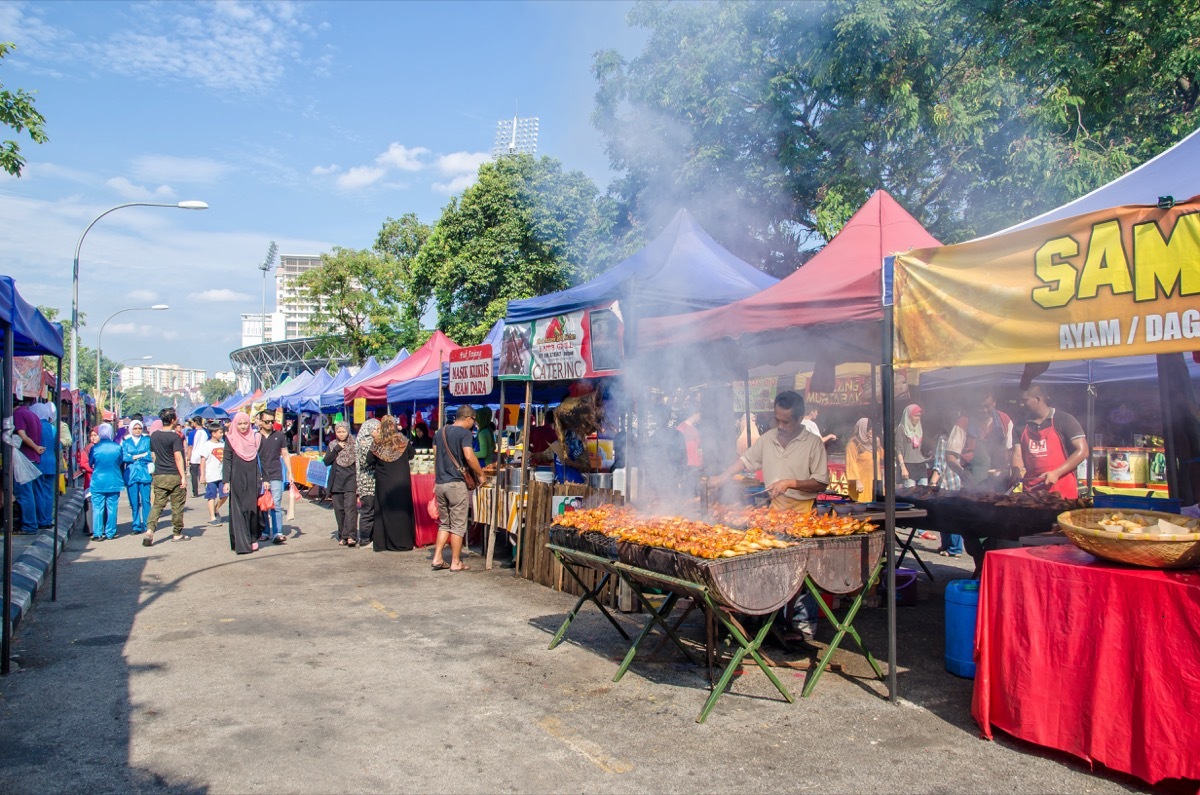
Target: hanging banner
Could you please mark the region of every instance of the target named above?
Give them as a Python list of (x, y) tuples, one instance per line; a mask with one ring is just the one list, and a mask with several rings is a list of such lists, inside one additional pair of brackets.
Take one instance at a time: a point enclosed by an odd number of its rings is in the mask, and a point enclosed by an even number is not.
[[(778, 393), (778, 376), (750, 379), (748, 383), (750, 398), (750, 411), (754, 413), (769, 412), (773, 411), (774, 401)], [(746, 412), (746, 381), (732, 383), (734, 415), (740, 415)]]
[(42, 391), (43, 381), (43, 368), (41, 356), (29, 356), (27, 357), (13, 357), (13, 364), (14, 394), (18, 399), (26, 397), (39, 397)]
[(620, 374), (624, 361), (623, 343), (624, 327), (618, 303), (614, 301), (590, 309), (563, 314), (529, 323), (507, 325), (502, 341), (499, 370), (500, 380), (526, 380), (543, 381), (572, 380)]
[(449, 353), (449, 390), (451, 395), (457, 397), (486, 396), (493, 391), (493, 353), (491, 344), (473, 346), (459, 348)]
[(803, 390), (806, 405), (827, 406), (863, 406), (872, 404), (872, 398), (871, 377), (864, 375), (853, 375), (836, 377), (834, 392), (820, 392), (805, 390), (801, 380), (808, 380), (802, 376), (797, 376), (796, 385), (798, 390)]
[(1192, 351), (1200, 349), (1200, 196), (1164, 209), (1143, 204), (1112, 208), (998, 236), (940, 248), (917, 250), (895, 257), (895, 364), (927, 368), (947, 366), (1059, 361)]

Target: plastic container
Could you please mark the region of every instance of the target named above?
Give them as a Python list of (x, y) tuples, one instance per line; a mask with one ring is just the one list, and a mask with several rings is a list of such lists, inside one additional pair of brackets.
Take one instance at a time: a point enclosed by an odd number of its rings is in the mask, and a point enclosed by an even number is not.
[[(906, 568), (896, 568), (896, 604), (903, 607), (914, 606), (918, 603), (918, 573), (914, 570)], [(878, 588), (881, 595), (887, 595), (887, 583), (886, 576), (881, 576)]]
[(1166, 480), (1167, 474), (1167, 466), (1164, 448), (1153, 448), (1148, 451), (1148, 474), (1147, 487), (1154, 490), (1167, 491), (1168, 485)]
[(945, 591), (945, 667), (951, 674), (974, 680), (976, 671), (974, 652), (980, 580), (955, 580), (948, 584)]

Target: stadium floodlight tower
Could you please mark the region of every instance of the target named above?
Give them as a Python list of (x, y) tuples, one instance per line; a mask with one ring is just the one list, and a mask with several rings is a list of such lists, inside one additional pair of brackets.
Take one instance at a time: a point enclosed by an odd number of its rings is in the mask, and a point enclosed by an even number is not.
[(521, 154), (536, 155), (537, 149), (539, 121), (538, 117), (522, 118), (515, 112), (512, 119), (501, 120), (497, 122), (496, 136), (492, 151), (492, 158), (497, 159), (504, 156)]

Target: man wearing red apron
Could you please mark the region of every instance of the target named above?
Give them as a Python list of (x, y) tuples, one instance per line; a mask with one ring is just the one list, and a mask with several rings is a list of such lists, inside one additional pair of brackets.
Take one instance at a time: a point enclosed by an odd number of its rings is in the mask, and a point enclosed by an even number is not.
[(1077, 466), (1089, 456), (1089, 448), (1082, 428), (1075, 417), (1050, 406), (1048, 396), (1043, 387), (1035, 384), (1023, 392), (1022, 401), (1031, 416), (1020, 437), (1020, 444), (1014, 446), (1012, 465), (1024, 473), (1022, 480), (1025, 491), (1047, 488), (1067, 499), (1078, 498)]

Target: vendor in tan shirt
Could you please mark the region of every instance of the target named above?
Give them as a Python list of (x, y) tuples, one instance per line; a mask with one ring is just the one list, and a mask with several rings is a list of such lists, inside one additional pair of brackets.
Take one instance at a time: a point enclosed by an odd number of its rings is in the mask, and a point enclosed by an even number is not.
[(743, 470), (753, 471), (762, 468), (763, 480), (771, 497), (771, 508), (779, 510), (811, 511), (817, 495), (826, 489), (829, 479), (827, 458), (823, 440), (806, 429), (802, 424), (805, 413), (805, 401), (799, 393), (790, 390), (779, 393), (774, 402), (775, 428), (765, 433), (728, 469), (713, 479), (712, 485), (719, 486), (731, 476)]

